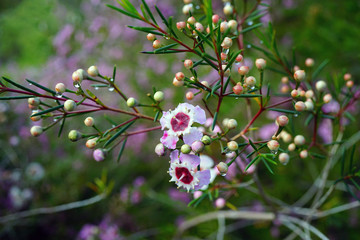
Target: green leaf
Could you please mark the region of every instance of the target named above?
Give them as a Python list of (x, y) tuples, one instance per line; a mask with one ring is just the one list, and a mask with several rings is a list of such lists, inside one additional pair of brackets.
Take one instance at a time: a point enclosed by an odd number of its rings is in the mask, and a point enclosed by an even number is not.
[(206, 16), (207, 22), (208, 25), (210, 30), (210, 34), (212, 34), (213, 30), (212, 15), (213, 15), (212, 6), (212, 0), (205, 0), (203, 1), (204, 7), (204, 11)]
[(347, 118), (353, 122), (356, 122), (356, 118), (350, 113), (346, 111), (344, 114)]
[(246, 172), (250, 166), (256, 162), (259, 158), (259, 155), (257, 156), (246, 166), (245, 171)]
[(281, 112), (285, 113), (294, 114), (298, 114), (298, 112), (296, 111), (284, 109), (272, 108), (268, 108), (268, 110), (273, 111)]
[(239, 95), (235, 94), (228, 94), (230, 95), (225, 95), (229, 97), (242, 98), (249, 98), (260, 97), (263, 95), (259, 94), (243, 94)]
[(217, 120), (218, 114), (218, 112), (215, 112), (213, 121), (211, 129), (214, 130)]
[(56, 92), (50, 89), (35, 82), (28, 79), (26, 79), (26, 81), (35, 86), (48, 92), (54, 95), (56, 95)]
[(64, 107), (64, 105), (59, 105), (54, 107), (53, 107), (37, 113), (31, 115), (31, 117), (42, 115), (56, 110)]
[(128, 27), (135, 30), (148, 33), (151, 33), (155, 35), (164, 36), (162, 35), (164, 34), (154, 31), (158, 29), (155, 28), (149, 27), (140, 27), (132, 26), (128, 25), (127, 27)]
[(154, 49), (154, 53), (156, 53), (167, 50), (179, 44), (177, 43), (172, 43), (174, 44), (170, 44), (168, 45), (155, 50)]
[(311, 114), (306, 118), (305, 122), (305, 126), (308, 126), (311, 121), (314, 117), (314, 116), (315, 115)]
[(115, 82), (116, 73), (117, 67), (115, 63), (113, 70), (113, 78), (112, 76), (113, 82)]
[(143, 19), (142, 19), (138, 16), (126, 11), (124, 11), (124, 10), (108, 4), (106, 4), (106, 6), (119, 12), (132, 18), (133, 18), (143, 21)]
[(345, 154), (345, 149), (343, 149), (343, 151), (342, 156), (340, 160), (341, 160), (341, 176), (344, 176), (344, 172), (345, 160), (346, 152)]
[(134, 14), (135, 15), (139, 15), (139, 14), (137, 10), (131, 3), (129, 0), (117, 0), (118, 3), (122, 6), (123, 6), (124, 9)]
[(146, 2), (147, 1), (141, 0), (144, 6), (146, 11), (155, 24), (158, 25), (152, 13), (151, 12), (150, 8), (149, 7)]
[(270, 173), (274, 175), (274, 172), (273, 171), (267, 162), (263, 157), (262, 159), (261, 159), (264, 164)]
[(86, 89), (86, 91), (93, 100), (97, 103), (102, 106), (104, 106), (104, 104), (98, 99), (96, 95), (92, 93), (89, 89)]
[(189, 202), (188, 207), (192, 206), (194, 203), (194, 207), (195, 207), (204, 200), (207, 195), (208, 194), (202, 194), (199, 198), (195, 199), (193, 199), (193, 200)]
[(224, 71), (225, 71), (232, 66), (232, 65), (236, 59), (236, 57), (244, 50), (239, 50), (234, 54), (233, 55), (229, 61)]
[(61, 123), (58, 133), (58, 137), (60, 137), (63, 130), (65, 124), (66, 118), (64, 117)]
[(252, 146), (255, 151), (259, 151), (258, 150), (256, 146), (252, 141), (253, 140), (249, 139), (249, 142), (251, 146)]
[(105, 143), (103, 147), (105, 148), (107, 146), (117, 138), (131, 126), (136, 120), (133, 121), (127, 124), (121, 128), (120, 129), (116, 134), (115, 134)]
[(176, 34), (175, 33), (172, 28), (172, 27), (163, 15), (156, 5), (155, 4), (155, 8), (157, 12), (163, 21), (163, 22), (174, 36), (177, 38)]
[(152, 52), (148, 51), (144, 51), (140, 53), (149, 54), (167, 54), (178, 53), (182, 53), (181, 51), (173, 50), (167, 50), (159, 52), (152, 51)]
[(264, 24), (260, 23), (256, 23), (258, 24), (255, 24), (242, 30), (241, 33), (245, 33), (257, 28), (262, 26)]
[(118, 155), (117, 159), (117, 163), (119, 163), (121, 157), (125, 148), (126, 142), (127, 142), (127, 138), (124, 139), (126, 140), (124, 140)]
[(312, 75), (312, 79), (314, 80), (326, 66), (330, 61), (331, 60), (327, 59), (323, 61), (313, 73)]
[[(204, 41), (212, 48), (214, 47), (212, 43), (208, 38), (210, 35), (210, 34), (205, 35), (198, 31), (199, 30), (194, 29), (198, 35), (201, 40)], [(201, 43), (200, 41), (195, 47), (195, 48), (199, 46), (198, 45), (202, 44)]]
[(157, 112), (154, 118), (154, 122), (156, 122), (158, 119), (160, 115), (160, 111), (157, 111)]
[(211, 94), (211, 95), (215, 94), (213, 93), (220, 88), (221, 88), (221, 84), (218, 84), (218, 83), (212, 87)]
[(28, 92), (30, 92), (36, 95), (40, 95), (38, 93), (34, 91), (19, 84), (5, 77), (2, 77), (4, 80), (13, 85), (19, 88), (20, 89), (24, 90)]
[(321, 154), (320, 154), (313, 152), (309, 152), (310, 155), (314, 157), (322, 159), (326, 159), (327, 157)]
[(0, 100), (14, 100), (21, 99), (25, 99), (33, 97), (34, 96), (10, 96), (6, 97), (0, 97)]

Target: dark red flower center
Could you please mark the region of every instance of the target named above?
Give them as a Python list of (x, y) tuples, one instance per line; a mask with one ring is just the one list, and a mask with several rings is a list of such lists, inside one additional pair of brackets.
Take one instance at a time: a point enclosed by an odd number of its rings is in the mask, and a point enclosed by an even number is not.
[(185, 130), (187, 128), (190, 121), (190, 117), (184, 113), (182, 112), (178, 112), (171, 120), (171, 125), (174, 132), (181, 131)]
[(193, 177), (188, 169), (184, 167), (176, 167), (175, 170), (175, 174), (178, 180), (186, 184), (190, 184), (193, 180)]

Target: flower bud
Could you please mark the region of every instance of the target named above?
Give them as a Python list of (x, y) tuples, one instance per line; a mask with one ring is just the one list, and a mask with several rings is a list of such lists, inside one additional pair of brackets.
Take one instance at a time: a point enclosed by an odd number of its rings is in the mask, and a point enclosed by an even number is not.
[(309, 99), (309, 98), (313, 98), (314, 96), (314, 92), (312, 90), (308, 90), (307, 92), (306, 90), (305, 97)]
[(219, 16), (215, 14), (215, 15), (212, 16), (212, 21), (215, 25), (216, 24), (219, 22), (220, 17)]
[(223, 11), (225, 15), (229, 15), (233, 14), (233, 6), (229, 3), (228, 3), (224, 6)]
[(175, 74), (175, 78), (179, 81), (182, 81), (183, 80), (185, 76), (183, 72), (178, 72)]
[(88, 117), (84, 120), (84, 124), (88, 127), (90, 127), (94, 126), (95, 121), (94, 120), (92, 117)]
[(227, 146), (230, 151), (236, 151), (238, 149), (238, 145), (236, 141), (231, 141), (227, 143)]
[(331, 94), (327, 94), (323, 96), (323, 99), (324, 103), (328, 103), (331, 102), (332, 98), (332, 95)]
[(193, 194), (194, 199), (198, 199), (203, 193), (202, 191), (195, 191)]
[(230, 152), (226, 153), (226, 158), (229, 159), (234, 159), (232, 158), (236, 157), (236, 152)]
[(279, 157), (279, 162), (284, 165), (287, 165), (289, 161), (290, 158), (288, 154), (286, 153), (280, 153), (278, 159)]
[(229, 119), (230, 118), (224, 118), (222, 122), (222, 124), (225, 128), (227, 126)]
[(287, 84), (289, 82), (289, 78), (285, 76), (281, 78), (281, 81), (283, 84)]
[(161, 47), (161, 43), (160, 40), (154, 40), (153, 43), (153, 48), (155, 49), (159, 49)]
[(161, 143), (160, 143), (156, 145), (155, 149), (155, 153), (159, 156), (164, 156), (165, 154), (165, 148), (163, 144)]
[(87, 71), (88, 74), (93, 77), (97, 77), (99, 74), (99, 72), (97, 66), (90, 66)]
[(224, 61), (227, 59), (227, 54), (223, 52), (222, 52), (220, 56), (221, 56), (221, 60)]
[(72, 111), (77, 107), (77, 103), (76, 105), (75, 101), (68, 99), (70, 100), (66, 100), (64, 103), (64, 109), (67, 111)]
[(284, 131), (281, 132), (281, 137), (284, 142), (287, 143), (291, 142), (292, 138), (292, 136), (288, 133)]
[(184, 4), (188, 4), (192, 3), (192, 0), (184, 0), (184, 2), (183, 0)]
[(238, 125), (236, 120), (234, 119), (229, 119), (227, 122), (226, 127), (229, 129), (233, 129), (237, 127), (237, 125)]
[(240, 54), (239, 53), (235, 60), (237, 62), (241, 62), (243, 60), (243, 56)]
[(261, 58), (257, 59), (256, 58), (255, 64), (258, 70), (263, 70), (266, 66), (266, 60), (265, 60)]
[(227, 65), (223, 64), (225, 65), (222, 65), (222, 69), (224, 72), (224, 76), (226, 77), (230, 76), (230, 68), (226, 69)]
[(296, 65), (293, 67), (293, 71), (295, 72), (301, 69), (300, 68), (300, 67)]
[(79, 69), (75, 71), (74, 71), (72, 75), (72, 78), (74, 82), (81, 82), (86, 76), (84, 75), (85, 71), (83, 69)]
[(245, 83), (250, 87), (251, 87), (255, 86), (256, 82), (256, 81), (255, 77), (251, 76), (250, 76), (245, 79)]
[(204, 144), (200, 141), (196, 141), (191, 144), (191, 149), (194, 151), (192, 152), (198, 153), (202, 152), (204, 149)]
[(234, 20), (230, 20), (228, 23), (228, 27), (230, 28), (232, 33), (235, 33), (237, 31), (237, 27), (238, 25), (237, 21)]
[[(36, 116), (31, 116), (30, 119), (35, 122), (35, 121), (39, 121), (41, 118), (41, 116), (39, 115)], [(33, 115), (40, 112), (39, 110), (34, 110), (33, 109), (32, 114)]]
[(177, 22), (176, 25), (177, 29), (181, 31), (181, 30), (185, 29), (186, 25), (187, 24), (183, 21), (179, 22)]
[(283, 85), (281, 88), (281, 92), (284, 93), (288, 93), (290, 89), (288, 85)]
[(280, 143), (279, 145), (278, 141), (274, 140), (271, 140), (267, 142), (267, 147), (272, 151), (277, 151), (279, 149)]
[(68, 135), (69, 140), (71, 140), (73, 142), (77, 141), (82, 138), (82, 134), (76, 130), (71, 130)]
[(35, 137), (36, 137), (40, 136), (43, 132), (43, 128), (40, 126), (33, 126), (30, 130), (31, 135)]
[(66, 85), (63, 83), (58, 83), (55, 85), (55, 89), (56, 93), (62, 94), (63, 93), (66, 91)]
[(152, 41), (151, 42), (155, 40), (156, 38), (155, 34), (149, 33), (148, 33), (146, 37), (148, 41)]
[(243, 88), (240, 82), (238, 83), (232, 88), (234, 93), (238, 95), (239, 95), (243, 92)]
[(193, 25), (196, 23), (196, 19), (192, 16), (187, 19), (187, 23), (189, 23)]
[(200, 22), (196, 22), (195, 25), (195, 29), (200, 32), (203, 32), (204, 31), (204, 27), (203, 26)]
[(210, 145), (211, 143), (211, 139), (208, 135), (204, 135), (201, 139), (201, 142), (205, 145)]
[(288, 145), (288, 150), (290, 151), (294, 151), (296, 149), (296, 145), (293, 143), (292, 143)]
[(281, 115), (277, 117), (276, 120), (276, 124), (281, 127), (283, 127), (287, 125), (289, 120), (287, 116), (285, 115)]
[(103, 161), (105, 158), (106, 154), (104, 150), (102, 149), (96, 149), (95, 151), (94, 149), (93, 156), (94, 160), (98, 162)]
[(305, 110), (306, 106), (304, 102), (303, 101), (299, 101), (295, 103), (295, 110), (300, 112)]
[(229, 49), (232, 45), (232, 39), (228, 37), (225, 37), (222, 43), (221, 42), (221, 47), (225, 49)]
[(304, 159), (308, 157), (308, 151), (306, 150), (302, 150), (299, 155), (300, 155), (300, 158)]
[(186, 59), (184, 62), (184, 67), (187, 69), (189, 69), (193, 67), (193, 61), (189, 59)]
[(161, 91), (157, 91), (154, 95), (154, 97), (155, 101), (160, 102), (164, 100), (164, 93)]
[(191, 146), (187, 144), (185, 144), (181, 146), (181, 152), (184, 154), (189, 154), (191, 151)]
[(295, 71), (294, 75), (294, 79), (297, 81), (302, 81), (304, 80), (306, 75), (305, 76), (305, 71), (303, 70), (298, 70), (296, 71)]
[(350, 73), (346, 73), (345, 75), (344, 73), (344, 80), (347, 81), (351, 80), (352, 79), (352, 75)]
[(349, 88), (352, 88), (354, 84), (355, 83), (351, 80), (346, 82), (346, 86)]
[(90, 138), (92, 139), (88, 139), (86, 142), (86, 147), (90, 149), (96, 148), (95, 147), (97, 144), (97, 138)]
[(127, 102), (127, 106), (132, 108), (133, 107), (137, 106), (138, 104), (137, 100), (135, 98), (131, 97), (129, 98), (128, 98)]
[(318, 81), (317, 81), (315, 86), (317, 90), (321, 92), (325, 90), (327, 86), (326, 82), (322, 80)]
[(300, 146), (305, 144), (305, 139), (303, 135), (297, 135), (296, 137), (295, 135), (294, 141), (295, 145)]
[(247, 66), (242, 66), (238, 68), (238, 73), (241, 75), (246, 75), (249, 71), (249, 67)]
[(307, 58), (305, 61), (305, 65), (308, 67), (313, 67), (314, 65), (314, 60), (311, 58)]
[(194, 11), (193, 4), (191, 3), (189, 4), (187, 4), (183, 6), (182, 10), (183, 14), (188, 15), (189, 13)]
[(201, 81), (201, 84), (209, 88), (209, 83), (206, 81)]
[(223, 198), (218, 198), (215, 202), (215, 204), (216, 208), (220, 209), (224, 208), (226, 204), (226, 200)]
[(194, 98), (194, 93), (190, 91), (189, 90), (186, 94), (186, 99), (190, 101), (191, 100)]
[(295, 98), (299, 96), (299, 91), (295, 89), (291, 91), (291, 95), (294, 99)]
[(219, 170), (220, 175), (226, 175), (228, 171), (228, 165), (224, 162), (220, 162), (217, 166), (218, 172)]
[(228, 24), (225, 20), (224, 22), (221, 22), (220, 27), (220, 32), (223, 33), (227, 31), (228, 27)]
[(175, 87), (179, 87), (184, 85), (184, 81), (180, 81), (175, 78), (173, 80), (173, 84)]
[(309, 111), (312, 111), (314, 109), (314, 105), (312, 101), (310, 99), (309, 101), (305, 101), (305, 109)]
[(28, 98), (28, 104), (33, 106), (37, 106), (36, 107), (40, 105), (40, 99), (37, 97), (33, 98)]

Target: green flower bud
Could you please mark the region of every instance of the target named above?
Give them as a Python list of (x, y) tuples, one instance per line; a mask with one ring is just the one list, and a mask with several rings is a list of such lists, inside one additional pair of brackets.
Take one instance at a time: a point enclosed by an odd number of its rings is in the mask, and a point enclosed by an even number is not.
[(64, 109), (67, 111), (73, 111), (77, 106), (75, 102), (76, 101), (70, 100), (66, 100), (64, 103)]
[(127, 106), (130, 107), (134, 107), (138, 105), (138, 103), (136, 99), (132, 97), (128, 98), (127, 102)]
[(159, 102), (163, 101), (164, 99), (164, 93), (161, 91), (157, 91), (154, 95), (154, 99)]
[(185, 154), (187, 154), (191, 152), (191, 147), (189, 145), (185, 144), (181, 146), (181, 152)]
[(68, 138), (73, 142), (77, 141), (82, 138), (82, 135), (79, 131), (75, 130), (71, 130), (68, 135)]
[(201, 140), (203, 144), (208, 145), (212, 144), (211, 143), (211, 138), (209, 136), (205, 135), (204, 135)]

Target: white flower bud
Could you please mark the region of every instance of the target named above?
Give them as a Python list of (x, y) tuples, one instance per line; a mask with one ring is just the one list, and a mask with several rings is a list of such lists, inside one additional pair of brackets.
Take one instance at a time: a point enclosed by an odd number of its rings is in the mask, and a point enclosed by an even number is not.
[(317, 90), (321, 92), (325, 90), (327, 86), (326, 82), (322, 80), (318, 81), (317, 81), (315, 86)]
[(193, 61), (189, 59), (186, 59), (184, 62), (184, 67), (187, 69), (189, 69), (193, 67)]
[(66, 85), (63, 83), (57, 83), (55, 86), (55, 91), (60, 94), (64, 93), (66, 90)]
[(81, 82), (84, 78), (85, 80), (87, 76), (85, 71), (82, 69), (77, 69), (74, 73), (73, 71), (72, 78), (74, 82)]
[(349, 88), (352, 88), (354, 84), (355, 83), (351, 80), (350, 80), (346, 82), (346, 86)]
[(324, 103), (328, 103), (331, 102), (332, 98), (332, 95), (331, 94), (327, 94), (323, 96), (323, 99)]
[(304, 80), (306, 75), (305, 76), (305, 71), (303, 70), (298, 70), (297, 71), (296, 70), (294, 74), (294, 78), (296, 81), (300, 81)]
[(68, 99), (70, 100), (66, 100), (64, 103), (64, 109), (67, 111), (71, 111), (75, 110), (76, 106), (77, 108), (77, 103), (76, 105), (75, 101)]
[(296, 149), (296, 145), (293, 143), (292, 143), (288, 145), (288, 150), (290, 151), (294, 151)]
[(231, 141), (227, 143), (227, 146), (230, 151), (236, 151), (238, 149), (238, 145), (236, 141)]
[(303, 135), (297, 135), (296, 137), (295, 135), (294, 141), (295, 145), (300, 146), (305, 144), (305, 139)]
[(279, 126), (283, 127), (287, 125), (289, 120), (287, 116), (285, 115), (281, 115), (277, 117), (276, 120), (276, 124)]
[(43, 132), (43, 128), (40, 126), (33, 126), (30, 130), (31, 135), (35, 137), (36, 137), (40, 136)]
[(245, 81), (246, 84), (251, 87), (255, 86), (256, 82), (256, 81), (255, 77), (251, 76), (250, 76), (246, 78)]
[(203, 32), (204, 31), (204, 27), (203, 26), (200, 22), (196, 22), (195, 25), (195, 29), (200, 32)]
[(164, 156), (165, 152), (165, 148), (163, 144), (161, 143), (160, 143), (156, 145), (155, 149), (155, 153), (159, 156)]
[(305, 61), (305, 65), (308, 67), (313, 67), (314, 65), (314, 60), (311, 58), (307, 58)]
[(228, 3), (224, 6), (223, 11), (225, 15), (229, 15), (233, 14), (233, 6), (229, 3)]
[(305, 97), (308, 98), (313, 98), (314, 96), (314, 92), (312, 90), (308, 90), (307, 92), (306, 90)]
[(230, 28), (232, 33), (236, 32), (237, 31), (237, 27), (238, 25), (237, 21), (233, 20), (230, 20), (228, 23), (228, 27)]
[(164, 100), (164, 93), (161, 91), (157, 91), (154, 95), (154, 97), (155, 101), (160, 102)]
[(90, 127), (94, 126), (95, 122), (93, 118), (92, 117), (88, 117), (84, 120), (84, 124), (88, 127)]
[(156, 39), (156, 35), (151, 33), (148, 33), (146, 39), (147, 37), (147, 40), (152, 42)]
[(305, 110), (306, 106), (304, 102), (302, 101), (298, 101), (297, 103), (296, 101), (295, 107), (296, 111), (299, 111), (300, 112)]
[(97, 143), (97, 138), (93, 138), (86, 141), (86, 147), (90, 149), (92, 149), (96, 147)]
[(175, 87), (179, 87), (184, 85), (184, 81), (180, 81), (175, 78), (173, 80), (173, 84)]
[(281, 78), (281, 81), (283, 84), (287, 84), (289, 82), (289, 78), (285, 76)]
[(88, 74), (93, 77), (97, 77), (99, 75), (99, 71), (97, 67), (98, 66), (90, 66), (87, 71)]
[(262, 70), (266, 67), (266, 60), (265, 60), (261, 58), (257, 59), (256, 58), (255, 64), (257, 68), (257, 69)]
[(211, 139), (208, 135), (204, 135), (201, 139), (201, 141), (204, 145), (208, 145), (211, 144)]
[(40, 104), (40, 98), (36, 97), (34, 98), (28, 98), (28, 104), (34, 106), (39, 106)]
[(232, 39), (228, 37), (225, 37), (222, 43), (221, 42), (221, 47), (225, 49), (229, 49), (232, 45)]
[(191, 3), (189, 4), (187, 4), (183, 6), (182, 10), (183, 14), (188, 15), (189, 13), (194, 11), (193, 4)]
[(159, 49), (161, 47), (161, 43), (160, 40), (154, 40), (153, 43), (153, 48), (155, 49)]
[(295, 98), (299, 96), (299, 91), (295, 89), (291, 91), (291, 95), (294, 99)]
[(279, 156), (279, 162), (284, 165), (287, 165), (289, 161), (290, 158), (288, 154), (286, 153), (280, 153)]
[(230, 76), (230, 68), (229, 68), (225, 71), (227, 65), (223, 64), (225, 65), (222, 65), (222, 69), (224, 72), (224, 76), (226, 77)]
[(272, 151), (276, 151), (278, 150), (280, 145), (278, 141), (274, 140), (271, 140), (267, 142), (267, 147)]
[(220, 32), (223, 33), (227, 31), (228, 27), (228, 24), (225, 20), (224, 22), (221, 22), (220, 27)]
[(312, 101), (310, 99), (309, 101), (305, 101), (305, 109), (309, 111), (312, 111), (314, 109), (314, 105)]
[(237, 125), (238, 125), (236, 120), (234, 119), (229, 119), (227, 122), (226, 127), (229, 129), (233, 129), (237, 127)]
[(300, 158), (304, 159), (308, 157), (308, 151), (306, 150), (302, 150), (299, 155), (300, 155)]
[(217, 168), (219, 172), (221, 175), (225, 175), (228, 171), (228, 165), (224, 162), (220, 162), (217, 166)]

